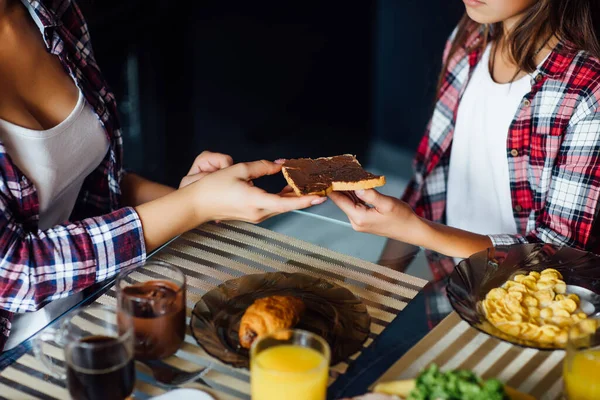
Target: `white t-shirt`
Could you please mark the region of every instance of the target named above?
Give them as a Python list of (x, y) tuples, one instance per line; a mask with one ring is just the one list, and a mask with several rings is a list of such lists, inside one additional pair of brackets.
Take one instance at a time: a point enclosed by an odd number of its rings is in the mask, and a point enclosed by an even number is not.
[(499, 84), (492, 79), (489, 69), (490, 46), (488, 46), (475, 69), (459, 104), (451, 152), (449, 169), (446, 217), (449, 226), (480, 234), (518, 233), (513, 213), (509, 177), (507, 145), (508, 131), (523, 98), (531, 89), (531, 77), (527, 75), (513, 83)]
[[(109, 142), (104, 129), (93, 110), (86, 102), (80, 90), (77, 104), (69, 116), (57, 126), (45, 131), (38, 131), (24, 128), (0, 119), (0, 137), (14, 163), (35, 184), (40, 207), (39, 229), (44, 230), (68, 221), (85, 178), (98, 167), (108, 151)], [(67, 309), (81, 301), (81, 295), (75, 295), (54, 301), (36, 312), (16, 314), (12, 322), (12, 329), (4, 350), (10, 349), (29, 337), (49, 322), (53, 310)]]

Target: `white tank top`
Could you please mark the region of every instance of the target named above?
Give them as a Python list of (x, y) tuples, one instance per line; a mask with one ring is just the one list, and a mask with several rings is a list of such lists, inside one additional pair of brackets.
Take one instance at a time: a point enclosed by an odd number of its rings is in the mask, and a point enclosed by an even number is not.
[(68, 220), (84, 180), (101, 162), (107, 153), (109, 144), (106, 134), (99, 120), (84, 98), (80, 90), (78, 100), (74, 109), (68, 117), (58, 125), (48, 130), (38, 131), (24, 128), (0, 119), (0, 138), (12, 160), (34, 184), (36, 188), (40, 207), (39, 229), (45, 230)]
[(449, 226), (480, 234), (512, 234), (517, 233), (516, 223), (513, 215), (508, 166), (507, 143), (509, 127), (523, 98), (531, 89), (530, 76), (528, 75), (514, 82), (506, 84), (498, 84), (492, 79), (489, 69), (490, 46), (488, 46), (475, 69), (459, 104), (450, 158), (448, 182), (446, 218)]
[[(46, 230), (56, 225), (68, 221), (85, 178), (98, 167), (108, 151), (109, 142), (105, 131), (93, 110), (87, 103), (80, 90), (76, 107), (65, 120), (55, 127), (42, 131), (27, 129), (0, 119), (0, 138), (12, 160), (17, 166), (34, 184), (37, 191), (40, 209), (39, 229)], [(54, 309), (67, 309), (76, 304), (82, 299), (80, 293), (67, 298), (54, 301), (36, 312), (21, 314), (16, 314), (12, 322), (12, 329), (4, 350), (13, 348), (49, 323)]]

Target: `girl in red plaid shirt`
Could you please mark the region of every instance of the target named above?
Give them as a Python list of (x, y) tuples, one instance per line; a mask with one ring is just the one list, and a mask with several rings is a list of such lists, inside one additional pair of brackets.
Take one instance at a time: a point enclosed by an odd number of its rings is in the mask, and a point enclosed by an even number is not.
[[(415, 174), (401, 200), (382, 195), (374, 190), (356, 192), (358, 197), (374, 207), (357, 204), (339, 193), (332, 193), (330, 197), (348, 216), (354, 229), (387, 237), (433, 250), (427, 253), (434, 282), (425, 288), (425, 302), (430, 329), (451, 311), (445, 292), (445, 279), (452, 271), (457, 260), (492, 246), (534, 242), (546, 242), (591, 250), (598, 249), (597, 221), (600, 198), (600, 48), (598, 40), (600, 29), (600, 2), (593, 0), (464, 0), (466, 13), (448, 40), (443, 57), (443, 68), (439, 79), (435, 110), (415, 157)], [(398, 243), (389, 241), (382, 258), (383, 264), (402, 269), (406, 263), (394, 259)]]
[[(464, 0), (466, 13), (449, 39), (444, 54), (435, 110), (417, 152), (414, 177), (401, 200), (382, 195), (374, 190), (356, 192), (357, 196), (373, 207), (357, 204), (337, 192), (330, 197), (347, 215), (356, 230), (384, 236), (427, 248), (448, 256), (462, 258), (495, 245), (534, 242), (547, 242), (591, 250), (598, 244), (594, 232), (600, 198), (600, 49), (598, 41), (600, 6), (596, 0)], [(453, 263), (433, 268), (434, 277), (439, 280), (451, 271)]]

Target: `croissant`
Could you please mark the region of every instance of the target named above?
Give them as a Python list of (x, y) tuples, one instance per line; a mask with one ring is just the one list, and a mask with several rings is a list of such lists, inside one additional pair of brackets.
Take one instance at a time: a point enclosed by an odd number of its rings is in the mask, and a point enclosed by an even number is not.
[(276, 295), (255, 300), (255, 301), (245, 312), (241, 319), (239, 333), (239, 341), (242, 347), (249, 349), (256, 338), (272, 333), (280, 329), (285, 329), (290, 328), (297, 324), (305, 308), (304, 302), (298, 298), (290, 296), (278, 296)]

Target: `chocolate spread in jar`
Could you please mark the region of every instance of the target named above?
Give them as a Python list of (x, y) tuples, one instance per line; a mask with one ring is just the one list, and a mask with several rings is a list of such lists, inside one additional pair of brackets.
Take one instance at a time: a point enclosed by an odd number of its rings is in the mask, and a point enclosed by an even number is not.
[(170, 281), (155, 280), (139, 283), (123, 288), (120, 300), (119, 312), (126, 312), (133, 317), (135, 356), (139, 360), (150, 359), (162, 359), (175, 353), (181, 345), (185, 336), (185, 291)]

